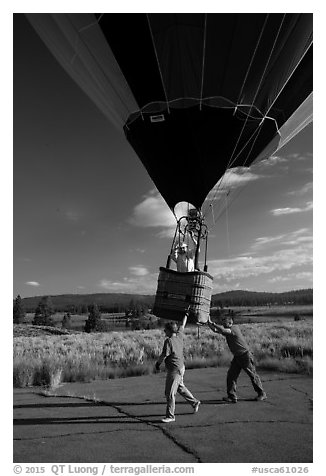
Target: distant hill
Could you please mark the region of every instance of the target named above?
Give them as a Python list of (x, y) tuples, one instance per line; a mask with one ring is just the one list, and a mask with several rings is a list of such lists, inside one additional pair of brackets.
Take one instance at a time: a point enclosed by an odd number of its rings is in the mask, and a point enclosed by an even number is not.
[(313, 289), (301, 289), (303, 290), (298, 290), (279, 293), (245, 291), (240, 290), (232, 291), (216, 294), (212, 296), (212, 305), (220, 307), (233, 306), (249, 306), (272, 305), (277, 305), (294, 304), (298, 305), (313, 304)]
[[(95, 294), (76, 294), (50, 295), (53, 306), (56, 311), (65, 311), (74, 306), (76, 309), (95, 304), (103, 311), (112, 312), (122, 312), (131, 305), (135, 305), (139, 303), (148, 305), (150, 308), (154, 302), (154, 295), (140, 295), (117, 293), (97, 293)], [(42, 296), (31, 297), (23, 298), (22, 301), (26, 312), (34, 312)]]
[[(83, 307), (97, 304), (102, 312), (122, 312), (133, 305), (142, 304), (152, 308), (155, 299), (155, 295), (145, 295), (117, 293), (99, 293), (95, 294), (73, 294), (55, 295), (51, 296), (52, 303), (56, 311), (63, 312), (74, 306), (77, 312)], [(291, 291), (280, 293), (258, 292), (239, 290), (220, 293), (212, 295), (212, 305), (220, 307), (235, 306), (283, 305), (286, 304), (313, 304), (313, 289), (304, 289), (302, 290)], [(22, 298), (23, 306), (27, 312), (34, 312), (42, 296)]]

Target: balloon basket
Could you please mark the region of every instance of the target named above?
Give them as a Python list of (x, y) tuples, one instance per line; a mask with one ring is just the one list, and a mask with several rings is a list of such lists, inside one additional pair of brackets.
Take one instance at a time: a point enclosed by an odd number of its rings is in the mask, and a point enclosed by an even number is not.
[(198, 271), (184, 273), (162, 267), (160, 267), (157, 290), (153, 310), (153, 314), (160, 318), (171, 320), (182, 321), (186, 311), (189, 306), (189, 322), (203, 324), (207, 322), (209, 317), (212, 289), (213, 277), (206, 272)]

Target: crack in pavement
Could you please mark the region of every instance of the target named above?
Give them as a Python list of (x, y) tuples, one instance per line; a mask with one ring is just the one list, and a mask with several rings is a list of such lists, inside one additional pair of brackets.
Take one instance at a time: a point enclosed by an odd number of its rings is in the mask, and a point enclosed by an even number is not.
[(44, 397), (67, 398), (73, 398), (82, 399), (88, 401), (100, 403), (115, 409), (119, 413), (142, 423), (146, 425), (154, 428), (161, 431), (164, 435), (183, 451), (189, 454), (195, 458), (197, 463), (202, 463), (200, 456), (192, 449), (185, 444), (180, 441), (172, 434), (165, 428), (158, 424), (151, 422), (147, 421), (128, 412), (122, 409), (118, 406), (110, 403), (103, 400), (97, 399), (96, 397), (92, 398), (86, 396), (70, 395), (62, 395), (58, 396), (49, 392), (38, 393)]
[(291, 388), (296, 391), (303, 394), (308, 398), (309, 404), (309, 408), (312, 412), (313, 408), (313, 398), (309, 393), (305, 391), (294, 387), (295, 386), (290, 385), (290, 389)]
[(292, 389), (298, 391), (296, 392), (302, 393), (308, 397), (308, 398), (312, 400), (312, 398), (309, 393), (303, 390), (296, 388), (292, 385), (290, 385), (290, 389), (291, 387)]
[(130, 418), (133, 418), (142, 423), (159, 430), (169, 439), (181, 449), (185, 452), (192, 455), (198, 463), (201, 463), (202, 461), (200, 457), (196, 452), (186, 445), (180, 441), (172, 434), (165, 428), (160, 425), (144, 420), (143, 419), (123, 410), (116, 405), (112, 405), (104, 401), (101, 403), (103, 403), (111, 407), (116, 409), (120, 414), (126, 415)]

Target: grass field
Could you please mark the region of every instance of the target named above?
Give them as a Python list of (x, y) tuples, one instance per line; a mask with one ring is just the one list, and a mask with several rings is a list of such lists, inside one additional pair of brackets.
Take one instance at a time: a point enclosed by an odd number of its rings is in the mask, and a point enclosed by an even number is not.
[[(163, 331), (158, 329), (143, 331), (129, 331), (88, 334), (82, 333), (66, 333), (59, 335), (53, 335), (51, 330), (40, 335), (14, 337), (14, 387), (22, 387), (36, 385), (45, 385), (54, 386), (63, 382), (80, 381), (89, 381), (96, 378), (108, 379), (146, 374), (153, 372), (154, 363), (160, 353), (164, 338)], [(248, 324), (242, 324), (241, 329), (255, 357), (258, 369), (311, 374), (313, 353), (312, 338), (312, 318), (299, 321), (282, 321)], [(197, 339), (197, 328), (189, 326), (186, 330), (185, 347), (186, 368), (196, 368), (228, 365), (232, 357), (229, 351), (224, 337), (210, 331), (206, 326), (200, 328), (200, 337)], [(26, 330), (34, 326), (23, 325)]]

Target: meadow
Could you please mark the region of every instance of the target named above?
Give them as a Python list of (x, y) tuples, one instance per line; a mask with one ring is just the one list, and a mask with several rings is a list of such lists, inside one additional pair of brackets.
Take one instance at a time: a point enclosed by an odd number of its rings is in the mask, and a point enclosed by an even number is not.
[[(22, 336), (14, 337), (14, 346), (13, 379), (15, 387), (37, 386), (56, 386), (64, 382), (87, 382), (93, 379), (107, 379), (149, 374), (154, 372), (154, 364), (161, 351), (165, 335), (161, 329), (148, 330), (98, 333), (91, 334), (70, 332), (60, 335), (44, 334), (37, 336)], [(241, 329), (255, 357), (257, 368), (271, 371), (312, 374), (313, 341), (312, 318), (299, 321), (281, 320), (274, 322), (241, 324)], [(199, 339), (196, 326), (186, 327), (185, 350), (186, 368), (227, 366), (232, 358), (224, 337), (212, 332), (205, 326), (200, 327)]]

